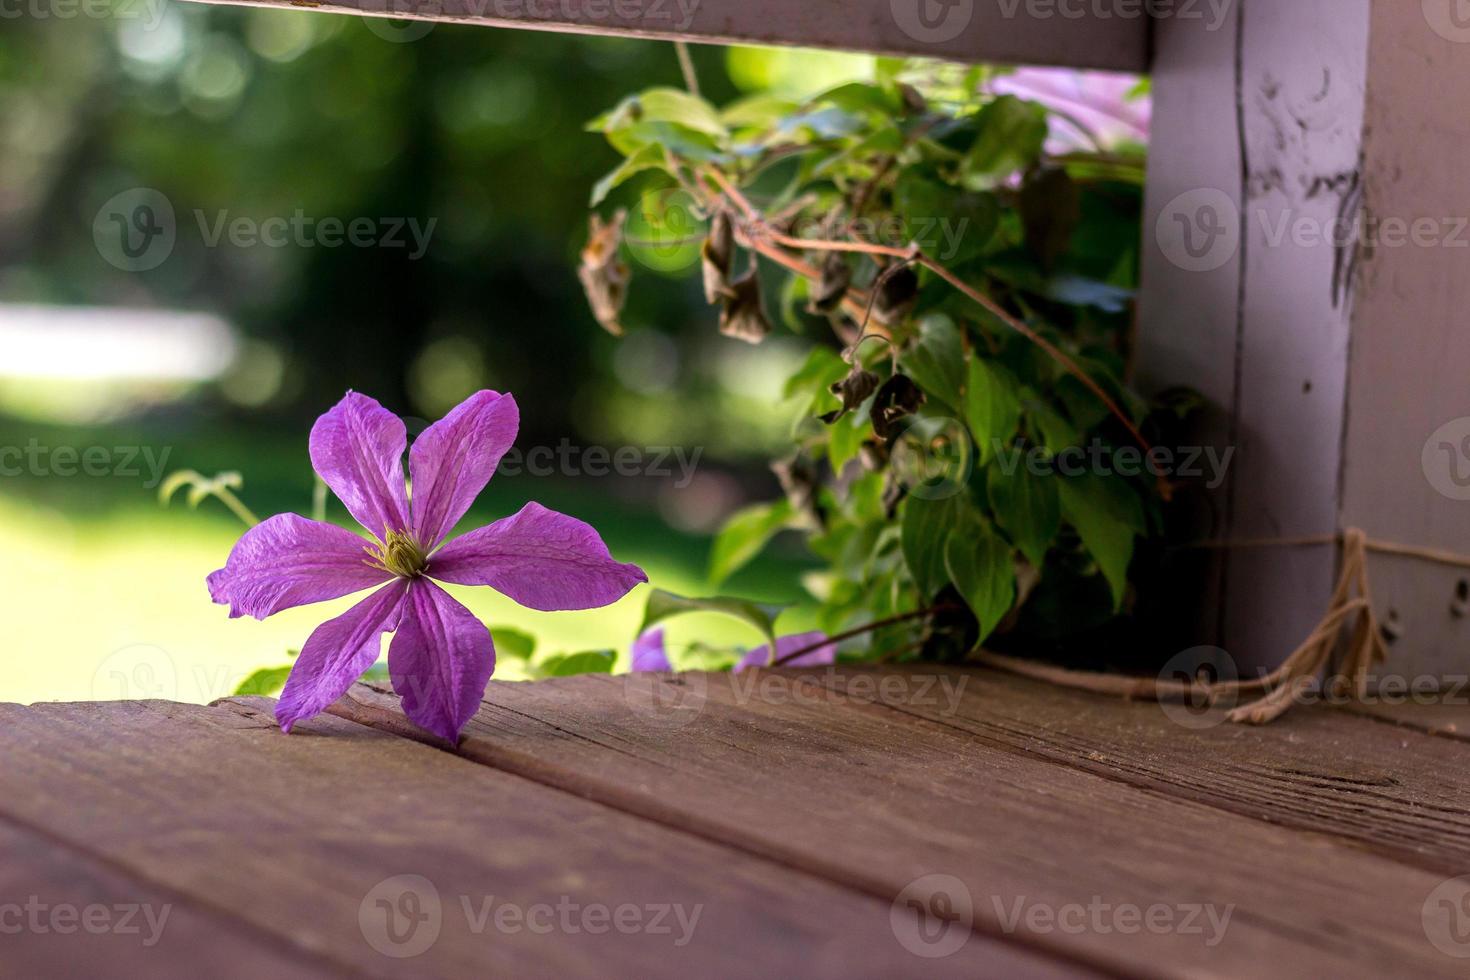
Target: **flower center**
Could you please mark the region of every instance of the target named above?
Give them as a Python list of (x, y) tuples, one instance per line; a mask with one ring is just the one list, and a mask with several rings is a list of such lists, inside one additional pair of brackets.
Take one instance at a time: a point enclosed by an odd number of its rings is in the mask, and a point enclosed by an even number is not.
[(369, 557), (368, 564), (403, 578), (414, 578), (422, 575), (428, 564), (428, 558), (421, 546), (408, 532), (389, 531), (383, 544), (371, 544), (364, 549)]

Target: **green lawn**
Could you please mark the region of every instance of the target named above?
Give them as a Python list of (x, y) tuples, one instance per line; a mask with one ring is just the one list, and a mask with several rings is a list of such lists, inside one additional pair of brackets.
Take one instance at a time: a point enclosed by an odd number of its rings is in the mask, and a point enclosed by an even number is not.
[[(316, 625), (350, 606), (354, 598), (284, 612), (264, 622), (228, 619), (226, 608), (211, 603), (203, 579), (221, 564), (244, 527), (213, 500), (190, 512), (181, 501), (164, 510), (139, 479), (22, 476), (0, 479), (0, 590), (6, 611), (8, 657), (0, 686), (0, 700), (18, 702), (156, 697), (200, 703), (230, 694), (244, 677), (258, 668), (286, 664), (288, 649), (299, 648)], [(494, 481), (462, 530), (513, 512), (532, 498), (598, 526), (617, 558), (641, 564), (655, 586), (686, 594), (703, 594), (708, 540), (672, 533), (648, 508), (617, 500), (595, 481), (556, 482), (517, 478)], [(244, 498), (264, 516), (284, 510), (308, 510), (311, 475), (305, 461), (304, 439), (264, 440), (246, 445), (213, 437), (179, 438), (168, 468), (242, 468), (248, 474)], [(545, 614), (526, 610), (486, 588), (449, 588), (489, 625), (519, 628), (536, 636), (543, 652), (614, 648), (624, 657), (641, 617), (648, 587), (641, 587), (615, 606), (586, 612)], [(799, 544), (787, 541), (788, 549), (751, 567), (730, 589), (765, 600), (795, 599), (801, 563)], [(746, 627), (717, 617), (693, 617), (674, 625), (672, 640), (742, 643), (752, 640)], [(506, 659), (496, 677), (520, 680), (515, 661)], [(102, 436), (99, 444), (114, 445), (122, 436)], [(333, 517), (346, 517), (334, 501)]]

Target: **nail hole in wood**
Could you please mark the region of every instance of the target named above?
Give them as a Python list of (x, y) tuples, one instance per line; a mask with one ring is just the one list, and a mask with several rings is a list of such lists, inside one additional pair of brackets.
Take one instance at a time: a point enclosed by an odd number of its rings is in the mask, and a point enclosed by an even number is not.
[(1466, 618), (1470, 613), (1470, 579), (1463, 578), (1458, 581), (1450, 608), (1452, 615), (1457, 618)]
[(1397, 610), (1390, 609), (1385, 620), (1380, 627), (1381, 634), (1385, 642), (1391, 645), (1396, 643), (1403, 635), (1403, 628)]

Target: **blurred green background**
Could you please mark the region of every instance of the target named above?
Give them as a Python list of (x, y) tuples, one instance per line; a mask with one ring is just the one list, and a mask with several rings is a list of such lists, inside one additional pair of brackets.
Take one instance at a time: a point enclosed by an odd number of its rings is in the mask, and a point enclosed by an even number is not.
[[(494, 481), (465, 525), (486, 523), (534, 499), (594, 523), (619, 559), (641, 563), (656, 585), (689, 594), (703, 591), (710, 535), (734, 509), (778, 492), (765, 462), (780, 449), (794, 413), (778, 390), (804, 346), (791, 336), (754, 348), (718, 336), (696, 278), (639, 264), (622, 342), (600, 332), (574, 276), (592, 184), (619, 160), (583, 123), (636, 89), (681, 79), (671, 45), (442, 25), (429, 29), (303, 12), (122, 0), (98, 16), (34, 7), (0, 33), (0, 468), (0, 597), (8, 629), (0, 701), (159, 697), (201, 702), (229, 694), (252, 669), (274, 665), (352, 599), (234, 623), (208, 599), (203, 577), (221, 564), (244, 526), (217, 504), (159, 506), (155, 470), (242, 471), (244, 500), (260, 514), (310, 511), (313, 481), (305, 446), (310, 423), (351, 388), (369, 393), (403, 416), (431, 421), (481, 386), (514, 393), (523, 410), (519, 447), (638, 447), (651, 464), (660, 446), (701, 454), (691, 480), (671, 461), (668, 476), (506, 475)], [(808, 52), (695, 48), (705, 94), (717, 103), (758, 88), (804, 95), (871, 72), (870, 58)], [(626, 649), (642, 611), (646, 586), (612, 608), (585, 613), (533, 614), (483, 589), (453, 591), (488, 623), (531, 631), (543, 650)], [(287, 218), (434, 223), (422, 258), (411, 248), (209, 243), (219, 220)], [(155, 268), (129, 272), (107, 260), (105, 204), (140, 187), (159, 192), (175, 212), (173, 248)], [(759, 598), (796, 599), (806, 559), (800, 540), (788, 538), (725, 588)], [(737, 625), (685, 624), (744, 640)], [(90, 475), (62, 447), (94, 453)]]

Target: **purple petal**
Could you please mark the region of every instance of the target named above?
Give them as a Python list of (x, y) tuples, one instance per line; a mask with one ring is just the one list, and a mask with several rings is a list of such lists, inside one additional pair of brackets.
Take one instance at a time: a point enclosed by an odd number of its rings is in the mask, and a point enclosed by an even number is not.
[(406, 589), (404, 581), (394, 581), (357, 604), (342, 615), (319, 626), (309, 637), (290, 675), (276, 707), (276, 717), (283, 730), (288, 732), (296, 722), (316, 715), (339, 698), (380, 657), (381, 635), (395, 629)]
[(401, 531), (408, 529), (408, 503), (402, 460), (407, 441), (404, 423), (372, 398), (350, 391), (338, 404), (318, 419), (310, 434), (309, 447), (313, 467), (351, 513), (368, 530), (382, 540), (388, 530)]
[(495, 666), (495, 649), (489, 629), (466, 608), (432, 582), (421, 578), (411, 584), (409, 596), (389, 651), (389, 670), (394, 689), (401, 695), (404, 712), (420, 727), (455, 743), (462, 728), (477, 711)]
[(632, 647), (632, 671), (637, 672), (671, 672), (673, 668), (665, 650), (664, 631), (663, 627), (654, 627), (640, 635), (635, 641)]
[[(821, 631), (778, 637), (776, 644), (776, 656), (772, 659), (768, 644), (750, 651), (734, 669), (739, 671), (754, 667), (772, 666), (774, 662), (820, 643), (827, 638)], [(780, 665), (784, 667), (803, 667), (828, 665), (835, 662), (836, 645), (828, 643)]]
[(457, 584), (490, 586), (524, 606), (543, 611), (581, 610), (601, 607), (616, 601), (648, 578), (639, 567), (614, 561), (596, 531), (585, 523), (530, 502), (520, 513), (452, 540), (431, 558), (427, 573), (437, 579)]
[(338, 598), (379, 585), (392, 575), (367, 563), (365, 538), (334, 525), (311, 521), (294, 514), (283, 514), (270, 518), (248, 531), (232, 549), (225, 567), (209, 575), (207, 581), (214, 602), (231, 605), (231, 619), (246, 615), (263, 619), (283, 609)]
[(493, 475), (502, 457), (513, 443), (519, 427), (519, 410), (513, 397), (490, 391), (481, 391), (470, 397), (416, 438), (410, 453), (410, 473), (412, 480), (411, 514), (416, 537), (427, 551), (437, 546), (466, 512)]

